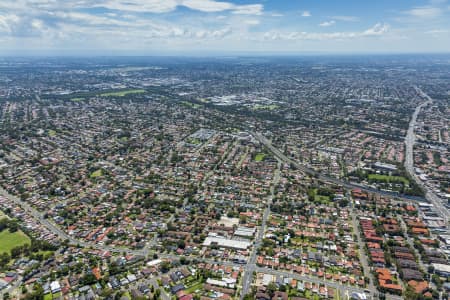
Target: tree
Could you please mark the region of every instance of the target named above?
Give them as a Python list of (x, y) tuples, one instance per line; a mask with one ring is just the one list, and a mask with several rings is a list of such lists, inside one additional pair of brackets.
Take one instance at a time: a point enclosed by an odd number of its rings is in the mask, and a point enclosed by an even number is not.
[(11, 221), (10, 223), (9, 221), (8, 227), (10, 232), (13, 233), (17, 231), (18, 231), (19, 227), (18, 223), (15, 221)]
[(170, 262), (166, 261), (164, 261), (160, 264), (160, 268), (162, 273), (166, 273), (170, 270), (171, 266)]
[(0, 255), (0, 268), (4, 268), (9, 262), (11, 258), (9, 254), (5, 252), (1, 254)]
[(406, 289), (404, 293), (404, 298), (407, 300), (418, 300), (420, 295), (416, 293), (413, 287), (408, 284)]
[(160, 297), (161, 291), (158, 289), (157, 289), (154, 294), (153, 298), (154, 300), (158, 300)]
[(271, 282), (267, 287), (267, 291), (270, 296), (273, 297), (274, 294), (277, 289), (277, 287), (275, 283)]
[(347, 199), (343, 199), (339, 201), (339, 206), (342, 207), (346, 207), (348, 205), (349, 201)]

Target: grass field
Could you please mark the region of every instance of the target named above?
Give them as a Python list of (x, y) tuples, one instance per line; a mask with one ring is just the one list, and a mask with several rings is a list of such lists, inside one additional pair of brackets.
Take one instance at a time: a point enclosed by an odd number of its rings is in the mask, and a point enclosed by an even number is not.
[(202, 288), (203, 284), (200, 282), (194, 282), (194, 284), (190, 286), (190, 287), (186, 289), (186, 292), (187, 294), (195, 292), (197, 290), (203, 289)]
[(319, 191), (316, 187), (315, 189), (310, 189), (308, 192), (309, 197), (313, 197), (313, 201), (319, 203), (323, 204), (327, 204), (330, 202), (331, 198), (330, 196), (318, 194), (318, 190)]
[(182, 101), (181, 103), (186, 106), (197, 109), (198, 108), (202, 107), (202, 105), (196, 103), (192, 103), (187, 101)]
[(130, 94), (136, 94), (145, 93), (145, 90), (141, 89), (135, 89), (133, 90), (125, 90), (121, 91), (104, 93), (100, 94), (100, 96), (105, 97), (114, 96), (119, 97), (123, 97)]
[(319, 202), (323, 204), (327, 204), (330, 200), (330, 197), (329, 196), (319, 195), (316, 194), (314, 197), (314, 201), (317, 202)]
[(53, 298), (51, 293), (47, 293), (49, 294), (45, 294), (43, 299), (46, 300), (52, 300)]
[(8, 229), (6, 229), (1, 232), (0, 233), (0, 253), (2, 253), (6, 252), (10, 253), (11, 249), (26, 244), (31, 244), (30, 238), (23, 233), (22, 231), (18, 231), (13, 233), (10, 233)]
[(264, 160), (264, 159), (266, 155), (263, 153), (258, 153), (255, 157), (255, 161), (259, 162)]
[(49, 130), (48, 133), (49, 136), (52, 137), (56, 136), (57, 132), (54, 130)]
[(187, 142), (194, 145), (198, 145), (202, 143), (199, 139), (193, 138), (189, 138), (188, 137)]
[(94, 178), (99, 177), (103, 175), (103, 173), (102, 169), (99, 169), (97, 170), (90, 175), (91, 178)]
[(257, 110), (275, 110), (279, 108), (279, 106), (274, 104), (270, 105), (260, 105), (258, 104), (252, 107), (254, 108), (252, 109)]
[(369, 174), (368, 177), (369, 180), (381, 181), (388, 182), (401, 182), (405, 184), (409, 184), (409, 180), (404, 177), (400, 176), (393, 176), (377, 174)]

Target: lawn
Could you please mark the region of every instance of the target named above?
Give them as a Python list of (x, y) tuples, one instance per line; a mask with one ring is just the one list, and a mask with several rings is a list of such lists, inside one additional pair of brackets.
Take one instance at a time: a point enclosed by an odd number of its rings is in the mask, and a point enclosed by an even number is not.
[(264, 160), (264, 159), (266, 155), (263, 153), (258, 153), (255, 157), (255, 161), (259, 162)]
[(48, 133), (49, 136), (52, 137), (56, 136), (57, 132), (54, 130), (49, 130)]
[(38, 251), (37, 254), (42, 254), (44, 258), (45, 259), (46, 259), (50, 258), (53, 254), (55, 252), (51, 251)]
[(188, 294), (193, 293), (197, 290), (201, 290), (203, 285), (201, 282), (196, 282), (195, 284), (191, 286), (187, 289), (184, 291)]
[(130, 94), (136, 94), (145, 93), (145, 90), (141, 89), (134, 89), (132, 90), (125, 90), (121, 91), (104, 93), (100, 94), (100, 96), (105, 97), (114, 96), (119, 97), (123, 97)]
[(193, 138), (189, 138), (188, 137), (187, 142), (194, 145), (198, 145), (202, 143), (199, 139)]
[(329, 203), (330, 199), (330, 197), (329, 196), (319, 195), (316, 194), (314, 197), (314, 202), (319, 202), (323, 204), (325, 204)]
[(45, 294), (43, 299), (46, 300), (52, 300), (53, 298), (51, 293), (47, 293), (49, 294)]
[(186, 101), (182, 101), (181, 103), (186, 106), (197, 109), (198, 108), (202, 107), (203, 106), (199, 104)]
[(99, 177), (103, 175), (103, 173), (102, 169), (99, 169), (97, 170), (90, 175), (91, 178), (95, 178)]
[(409, 185), (409, 180), (404, 177), (400, 176), (393, 176), (377, 174), (369, 174), (368, 177), (369, 180), (381, 181), (386, 182), (401, 182), (407, 185)]
[(308, 195), (311, 197), (313, 197), (314, 201), (315, 202), (323, 204), (328, 204), (330, 201), (330, 196), (324, 195), (322, 195), (318, 193), (319, 191), (316, 187), (315, 189), (311, 189), (308, 191)]
[(260, 105), (258, 104), (253, 107), (254, 110), (275, 110), (279, 108), (279, 106), (274, 104), (270, 105)]
[(2, 253), (6, 252), (10, 253), (11, 249), (15, 248), (15, 247), (24, 245), (25, 244), (31, 244), (30, 238), (27, 236), (21, 231), (15, 231), (17, 232), (10, 233), (8, 229), (6, 229), (1, 232), (0, 233), (0, 253)]

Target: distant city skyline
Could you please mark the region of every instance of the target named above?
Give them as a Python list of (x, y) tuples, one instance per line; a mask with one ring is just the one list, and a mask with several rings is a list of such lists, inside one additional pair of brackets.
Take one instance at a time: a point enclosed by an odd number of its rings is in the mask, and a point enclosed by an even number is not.
[(399, 53), (450, 52), (450, 3), (446, 0), (430, 0), (368, 1), (346, 0), (342, 1), (328, 0), (268, 0), (264, 1), (244, 0), (81, 0), (73, 1), (51, 0), (1, 0), (0, 5), (0, 55), (118, 55), (211, 54), (242, 53), (249, 54), (272, 53), (304, 54), (325, 53)]

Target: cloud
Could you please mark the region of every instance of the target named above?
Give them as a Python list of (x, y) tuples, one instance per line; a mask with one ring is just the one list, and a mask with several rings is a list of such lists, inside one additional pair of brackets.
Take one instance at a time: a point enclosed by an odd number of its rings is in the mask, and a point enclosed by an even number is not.
[[(219, 12), (232, 9), (235, 6), (231, 3), (227, 2), (219, 2), (207, 0), (185, 0), (180, 3), (180, 5), (181, 5), (189, 8), (195, 10), (197, 10), (205, 12)], [(175, 4), (176, 8), (177, 4)]]
[(336, 22), (333, 20), (329, 21), (326, 21), (319, 24), (319, 26), (324, 27), (329, 27), (335, 25)]
[[(257, 25), (260, 21), (251, 19), (245, 20), (244, 15), (261, 15), (264, 8), (261, 4), (238, 5), (227, 1), (201, 0), (75, 0), (71, 1), (55, 0), (0, 0), (0, 38), (10, 38), (21, 42), (21, 38), (35, 37), (38, 44), (40, 39), (42, 45), (64, 43), (69, 41), (75, 45), (89, 41), (102, 47), (101, 40), (107, 45), (117, 37), (122, 41), (133, 41), (139, 44), (141, 40), (160, 39), (167, 39), (168, 44), (173, 41), (169, 38), (184, 39), (221, 39), (247, 26)], [(200, 23), (196, 17), (194, 22), (190, 14), (185, 14), (185, 21), (181, 22), (166, 19), (164, 13), (173, 11), (181, 6), (193, 10), (207, 13), (224, 12), (220, 15), (202, 19)], [(233, 14), (236, 20), (240, 20), (237, 25), (227, 24), (226, 20), (229, 16), (227, 12)], [(142, 12), (149, 12), (159, 14), (152, 17), (142, 14)], [(93, 11), (92, 8), (105, 8), (106, 10), (97, 10)]]
[(235, 5), (233, 8), (232, 13), (235, 14), (240, 14), (257, 15), (261, 15), (263, 11), (263, 5), (261, 4), (254, 4), (252, 5)]
[(260, 21), (255, 19), (251, 19), (249, 20), (245, 20), (244, 23), (248, 25), (259, 25), (260, 23)]
[(264, 40), (340, 40), (360, 38), (381, 36), (387, 32), (390, 27), (386, 24), (377, 23), (372, 27), (366, 30), (359, 32), (344, 32), (322, 33), (300, 32), (289, 32), (285, 33), (274, 31), (266, 32), (263, 37)]
[(10, 14), (8, 15), (0, 15), (0, 33), (12, 33), (14, 27), (20, 22), (20, 18), (16, 15), (14, 14)]
[(186, 7), (193, 10), (209, 13), (228, 11), (237, 14), (262, 14), (264, 6), (261, 4), (257, 4), (239, 5), (229, 2), (210, 0), (126, 0), (128, 1), (119, 0), (88, 1), (84, 0), (76, 2), (76, 7), (82, 7), (86, 8), (91, 7), (100, 7), (112, 10), (135, 12), (165, 13), (173, 11), (180, 6)]
[(425, 33), (425, 34), (430, 36), (434, 38), (443, 38), (443, 36), (446, 36), (450, 34), (450, 30), (446, 29), (434, 29), (423, 32)]
[(409, 10), (405, 12), (405, 14), (418, 18), (425, 18), (429, 19), (434, 18), (439, 16), (443, 13), (441, 9), (437, 7), (427, 6), (424, 6), (420, 7), (416, 7)]
[(229, 28), (223, 28), (225, 29), (209, 31), (211, 30), (201, 30), (194, 32), (186, 32), (183, 34), (187, 37), (194, 37), (200, 39), (213, 38), (215, 39), (222, 38), (230, 34), (233, 31)]
[(385, 24), (377, 23), (377, 24), (363, 32), (362, 33), (361, 35), (364, 36), (378, 36), (382, 35), (388, 31), (389, 29), (389, 25)]
[(303, 11), (301, 15), (303, 17), (311, 17), (312, 16), (310, 12), (311, 11)]
[(104, 1), (82, 1), (75, 3), (75, 7), (82, 8), (105, 8), (111, 10), (125, 11), (132, 12), (141, 12), (164, 13), (171, 12), (177, 8), (178, 4), (177, 0), (166, 0), (162, 1), (156, 0), (131, 0), (127, 1), (115, 0), (106, 0)]
[(264, 7), (262, 4), (250, 4), (240, 5), (227, 1), (205, 0), (66, 0), (0, 0), (0, 9), (17, 10), (30, 10), (53, 11), (57, 10), (72, 11), (76, 9), (104, 8), (110, 10), (143, 13), (143, 12), (160, 14), (174, 11), (179, 7), (185, 7), (194, 10), (209, 13), (228, 11), (238, 14), (262, 14)]
[(275, 17), (283, 17), (284, 15), (285, 14), (277, 13), (274, 13), (270, 14), (270, 16)]
[(355, 16), (333, 16), (332, 19), (340, 21), (349, 22), (356, 22), (360, 20), (360, 18)]

